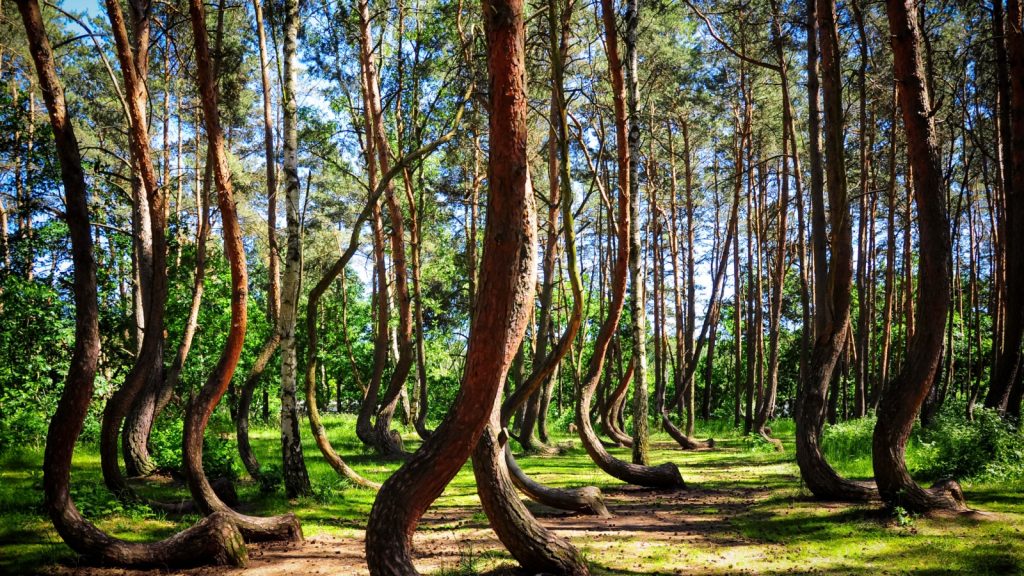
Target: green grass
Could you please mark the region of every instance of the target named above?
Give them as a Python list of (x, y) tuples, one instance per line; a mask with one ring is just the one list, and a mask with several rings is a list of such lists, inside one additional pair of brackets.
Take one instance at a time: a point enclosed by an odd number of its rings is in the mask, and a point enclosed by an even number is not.
[[(697, 572), (715, 574), (747, 573), (906, 574), (1024, 574), (1024, 485), (1017, 481), (965, 483), (968, 504), (989, 513), (984, 519), (911, 517), (900, 523), (873, 507), (817, 503), (802, 486), (793, 459), (792, 424), (780, 421), (772, 427), (787, 448), (784, 453), (769, 452), (721, 423), (698, 428), (698, 436), (716, 438), (715, 451), (687, 452), (672, 448), (668, 437), (657, 433), (653, 439), (652, 462), (677, 462), (691, 490), (677, 495), (648, 492), (629, 500), (623, 483), (599, 472), (574, 438), (559, 436), (554, 440), (574, 445), (559, 456), (521, 458), (522, 468), (541, 482), (564, 487), (595, 485), (605, 491), (618, 518), (582, 532), (572, 527), (571, 539), (591, 562), (594, 574), (624, 576)], [(74, 565), (75, 557), (55, 533), (41, 506), (41, 449), (29, 448), (0, 455), (0, 574), (35, 572), (55, 563)], [(293, 511), (299, 518), (308, 537), (360, 538), (376, 493), (353, 487), (338, 479), (305, 433), (305, 454), (315, 494), (289, 502), (282, 490), (266, 495), (245, 476), (237, 486), (248, 513), (263, 515)], [(169, 518), (137, 505), (121, 506), (102, 487), (97, 447), (85, 444), (77, 449), (74, 476), (76, 496), (87, 516), (118, 537), (139, 541), (156, 540), (196, 521), (196, 517)], [(449, 518), (420, 528), (432, 531), (478, 531), (487, 524), (478, 503), (472, 471), (467, 464), (433, 507)], [(400, 463), (374, 458), (355, 437), (353, 417), (328, 417), (325, 424), (337, 450), (362, 474), (382, 482)], [(465, 545), (456, 561), (436, 574), (471, 574), (510, 562), (507, 552)], [(278, 430), (260, 426), (253, 431), (252, 443), (262, 463), (279, 465)], [(833, 462), (842, 473), (865, 478), (871, 474), (859, 455), (863, 446), (833, 447), (833, 454), (851, 456)], [(147, 486), (145, 492), (162, 498), (188, 496), (182, 487)], [(572, 519), (557, 518), (546, 521), (558, 528), (572, 525)], [(664, 515), (660, 524), (645, 522), (648, 514)], [(418, 445), (414, 434), (406, 434), (407, 449)], [(612, 449), (619, 458), (629, 459), (627, 449)]]

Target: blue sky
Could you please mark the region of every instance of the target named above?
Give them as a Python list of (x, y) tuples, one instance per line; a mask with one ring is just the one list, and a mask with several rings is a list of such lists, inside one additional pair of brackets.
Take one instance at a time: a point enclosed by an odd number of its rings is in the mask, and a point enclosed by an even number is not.
[(62, 6), (66, 9), (73, 12), (86, 12), (90, 17), (98, 15), (101, 9), (101, 3), (97, 0), (64, 0)]

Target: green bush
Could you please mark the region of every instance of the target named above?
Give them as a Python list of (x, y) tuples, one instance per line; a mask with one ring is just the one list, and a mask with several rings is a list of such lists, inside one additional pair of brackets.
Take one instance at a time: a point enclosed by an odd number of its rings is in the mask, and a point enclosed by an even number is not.
[(922, 462), (922, 473), (937, 477), (951, 476), (958, 479), (993, 480), (1024, 478), (1024, 435), (1010, 423), (1003, 419), (993, 409), (975, 409), (973, 422), (969, 422), (964, 419), (961, 411), (946, 410), (937, 417), (934, 425), (921, 433), (922, 441), (931, 448), (928, 458)]
[[(170, 470), (179, 470), (182, 465), (181, 449), (183, 430), (183, 421), (180, 417), (170, 420), (160, 419), (153, 428), (150, 439), (150, 454), (159, 468)], [(203, 456), (204, 469), (209, 479), (224, 477), (233, 481), (238, 479), (240, 472), (236, 457), (237, 451), (234, 443), (212, 432), (208, 432), (204, 439)]]
[[(910, 471), (929, 479), (951, 477), (963, 480), (999, 480), (1024, 478), (1024, 435), (992, 410), (976, 408), (974, 422), (965, 421), (962, 403), (947, 405), (929, 428), (922, 428), (916, 423), (908, 442), (906, 460)], [(874, 415), (863, 418), (826, 426), (821, 442), (823, 454), (832, 465), (848, 473), (863, 475), (871, 473), (872, 438), (876, 421)]]

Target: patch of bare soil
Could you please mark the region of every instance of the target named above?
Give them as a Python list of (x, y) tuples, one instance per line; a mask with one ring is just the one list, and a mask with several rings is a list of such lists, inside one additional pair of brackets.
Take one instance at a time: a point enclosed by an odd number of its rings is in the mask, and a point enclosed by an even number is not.
[[(530, 508), (543, 524), (578, 544), (586, 543), (593, 559), (599, 561), (627, 554), (642, 559), (644, 548), (686, 543), (712, 548), (751, 545), (729, 524), (729, 518), (745, 511), (757, 501), (767, 496), (767, 490), (747, 489), (662, 491), (625, 486), (604, 493), (613, 518), (601, 518), (565, 513), (528, 502)], [(58, 566), (47, 572), (59, 575), (92, 576), (150, 576), (158, 574), (180, 574), (194, 576), (268, 576), (306, 574), (368, 575), (362, 530), (350, 538), (322, 535), (310, 537), (301, 545), (273, 543), (248, 545), (250, 563), (246, 568), (203, 567), (186, 570), (129, 570), (90, 566)], [(504, 550), (478, 507), (446, 508), (442, 510), (429, 510), (414, 538), (414, 551), (417, 569), (426, 574), (466, 565), (467, 559)], [(512, 574), (512, 570), (500, 569), (489, 574)]]

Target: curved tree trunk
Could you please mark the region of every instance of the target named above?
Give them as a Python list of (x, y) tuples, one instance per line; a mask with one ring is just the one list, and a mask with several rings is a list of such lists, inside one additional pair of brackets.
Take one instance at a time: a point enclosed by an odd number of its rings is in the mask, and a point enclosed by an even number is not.
[(826, 260), (827, 233), (825, 227), (824, 193), (817, 121), (811, 121), (810, 156), (812, 224), (812, 238), (815, 278), (815, 335), (807, 381), (800, 385), (795, 410), (796, 434), (796, 456), (803, 480), (816, 498), (847, 501), (863, 501), (872, 499), (877, 495), (870, 485), (842, 478), (826, 461), (819, 444), (827, 409), (826, 399), (838, 360), (844, 349), (849, 331), (852, 270), (852, 232), (845, 179), (838, 46), (834, 0), (808, 0), (808, 71), (812, 118), (816, 118), (818, 104), (817, 39), (822, 39), (822, 71), (826, 78), (824, 94), (825, 115), (828, 138), (826, 146), (831, 224), (831, 261)]
[[(143, 190), (147, 198), (152, 237), (152, 264), (143, 341), (135, 362), (123, 385), (108, 401), (103, 414), (100, 443), (101, 465), (106, 486), (121, 497), (134, 497), (121, 471), (119, 464), (119, 442), (121, 426), (139, 394), (155, 377), (162, 375), (163, 327), (167, 294), (166, 193), (158, 184), (153, 164), (147, 125), (145, 80), (143, 74), (144, 67), (137, 58), (145, 58), (145, 49), (134, 55), (120, 3), (110, 0), (106, 5), (124, 81), (130, 121), (129, 142), (134, 163), (139, 173)], [(144, 451), (136, 446), (129, 451), (134, 457), (133, 472), (142, 473), (149, 465), (140, 460)], [(141, 19), (145, 20), (148, 34), (148, 15), (141, 15)]]
[(631, 359), (616, 388), (609, 394), (600, 411), (601, 427), (605, 434), (618, 445), (633, 448), (633, 439), (618, 427), (618, 414), (622, 411), (629, 385), (634, 376), (636, 363), (635, 357)]
[[(484, 0), (482, 4), (488, 47), (491, 96), (490, 127), (491, 144), (488, 179), (491, 184), (490, 199), (506, 194), (515, 200), (522, 199), (529, 246), (520, 252), (528, 252), (530, 261), (536, 257), (536, 219), (527, 153), (527, 114), (524, 7), (522, 0)], [(518, 497), (506, 465), (508, 435), (504, 426), (500, 387), (496, 392), (489, 419), (473, 453), (472, 462), (481, 503), (493, 529), (514, 558), (528, 572), (589, 576), (589, 570), (582, 556), (571, 544), (540, 525)], [(582, 314), (582, 297), (579, 279), (577, 274), (573, 280), (574, 304), (570, 325), (548, 360), (551, 367), (546, 376), (537, 380), (528, 396), (533, 396), (568, 350), (579, 328)], [(575, 274), (575, 245), (569, 192), (561, 206), (569, 208), (569, 217), (565, 219), (567, 237), (566, 248), (571, 274)], [(496, 219), (493, 211), (487, 221), (488, 237)], [(561, 193), (566, 194), (569, 183), (566, 173)], [(533, 281), (525, 291), (532, 301)], [(559, 108), (564, 110), (564, 101), (559, 99)], [(566, 127), (564, 116), (560, 126)], [(533, 433), (528, 427), (524, 434)]]
[(316, 325), (320, 298), (334, 281), (341, 274), (356, 251), (361, 227), (370, 214), (370, 205), (377, 202), (380, 188), (371, 195), (370, 201), (360, 214), (354, 225), (348, 248), (311, 291), (307, 301), (306, 326), (307, 343), (305, 384), (306, 406), (312, 433), (317, 445), (324, 457), (335, 471), (359, 486), (376, 489), (380, 485), (363, 477), (346, 463), (334, 449), (326, 435), (320, 416), (316, 395), (316, 379), (318, 344), (318, 333)]
[(512, 482), (518, 490), (534, 501), (553, 508), (606, 517), (612, 516), (605, 503), (600, 488), (589, 486), (573, 489), (559, 489), (546, 486), (532, 479), (521, 469), (510, 449), (506, 445), (505, 450), (505, 465), (511, 477)]
[(70, 496), (70, 477), (73, 453), (90, 406), (100, 350), (99, 318), (95, 264), (88, 210), (88, 196), (78, 143), (65, 104), (63, 89), (56, 75), (56, 69), (37, 0), (18, 0), (17, 5), (22, 18), (54, 136), (66, 201), (66, 220), (71, 240), (74, 270), (75, 332), (74, 350), (64, 388), (49, 427), (43, 465), (44, 504), (58, 533), (75, 552), (102, 562), (123, 566), (183, 566), (199, 564), (223, 564), (244, 565), (248, 559), (239, 531), (225, 515), (211, 515), (193, 527), (162, 541), (150, 544), (120, 540), (107, 535), (81, 516)]
[[(153, 222), (150, 210), (150, 201), (140, 163), (141, 158), (136, 148), (130, 148), (133, 171), (132, 188), (133, 198), (133, 244), (136, 256), (137, 289), (133, 292), (136, 302), (136, 326), (141, 332), (137, 352), (141, 353), (141, 344), (152, 303), (152, 278), (156, 270), (154, 261)], [(146, 380), (130, 403), (121, 438), (121, 450), (128, 476), (144, 476), (155, 470), (147, 445), (149, 428), (151, 427), (156, 400), (164, 383), (162, 362), (149, 364)], [(135, 72), (136, 91), (128, 93), (128, 99), (145, 111), (148, 106), (148, 79), (151, 20), (151, 2), (127, 2), (131, 28), (131, 42), (125, 33), (124, 40), (129, 43), (130, 57)], [(160, 341), (158, 357), (162, 359), (164, 342)], [(164, 260), (166, 264), (166, 240)], [(129, 120), (133, 114), (128, 111)], [(164, 223), (166, 235), (166, 215)]]
[[(514, 556), (529, 569), (588, 575), (586, 566), (572, 547), (545, 534), (524, 511), (517, 499), (497, 501), (491, 497), (513, 494), (501, 457), (502, 444), (495, 443), (500, 417), (497, 400), (513, 358), (523, 338), (529, 319), (536, 277), (536, 219), (526, 157), (526, 111), (522, 7), (519, 2), (493, 4), (485, 1), (483, 8), (490, 52), (491, 98), (488, 214), (477, 304), (489, 312), (473, 316), (463, 385), (448, 417), (400, 469), (385, 482), (371, 511), (366, 533), (367, 560), (372, 575), (416, 575), (411, 556), (411, 538), (421, 516), (476, 448), (478, 457), (473, 460), (483, 503), (500, 538), (509, 546)], [(487, 439), (480, 439), (489, 423)]]
[(209, 139), (219, 206), (221, 212), (225, 253), (231, 269), (231, 324), (220, 359), (205, 384), (190, 404), (186, 414), (183, 442), (183, 454), (188, 485), (195, 501), (205, 513), (220, 512), (229, 515), (247, 540), (285, 539), (302, 541), (301, 528), (293, 514), (269, 518), (261, 518), (242, 515), (231, 509), (217, 496), (204, 473), (202, 463), (203, 435), (210, 416), (229, 385), (242, 351), (247, 322), (247, 272), (242, 242), (217, 104), (217, 95), (210, 58), (203, 3), (199, 0), (190, 0), (189, 9), (193, 32), (199, 85), (207, 134)]
[(575, 422), (583, 444), (589, 455), (606, 473), (629, 483), (656, 488), (682, 488), (684, 484), (678, 469), (673, 463), (667, 463), (654, 467), (625, 462), (615, 458), (604, 448), (593, 429), (589, 414), (592, 399), (598, 383), (611, 339), (618, 326), (624, 304), (630, 251), (629, 152), (626, 135), (625, 91), (618, 52), (618, 43), (613, 2), (609, 0), (601, 0), (609, 64), (614, 92), (619, 187), (617, 232), (618, 238), (617, 254), (612, 279), (612, 299), (609, 305), (607, 316), (601, 325), (576, 407)]
[(246, 378), (239, 395), (236, 411), (236, 435), (240, 459), (250, 476), (258, 481), (262, 476), (259, 462), (252, 449), (249, 438), (249, 420), (253, 396), (267, 365), (280, 345), (280, 333), (275, 329), (270, 338), (260, 351), (249, 374)]
[[(398, 356), (388, 386), (381, 400), (373, 427), (372, 442), (377, 451), (386, 456), (399, 456), (405, 454), (400, 435), (390, 427), (392, 420), (414, 360), (412, 314), (405, 246), (403, 213), (392, 184), (389, 180), (384, 184), (391, 229), (390, 237), (392, 262), (395, 279), (395, 294), (398, 305)], [(373, 43), (370, 31), (370, 17), (368, 1), (359, 1), (360, 47), (361, 62), (366, 84), (365, 102), (368, 119), (373, 125), (373, 130), (368, 133), (375, 140), (371, 149), (376, 153), (379, 171), (384, 174), (390, 171), (390, 145), (385, 133), (378, 75), (372, 51)], [(388, 299), (381, 299), (380, 305), (385, 306), (389, 305)]]
[[(899, 94), (907, 140), (909, 162), (913, 168), (914, 195), (918, 211), (920, 245), (919, 282), (916, 329), (908, 345), (907, 358), (900, 372), (883, 392), (873, 439), (873, 466), (880, 496), (888, 506), (901, 506), (911, 512), (929, 512), (935, 510), (962, 511), (966, 509), (959, 485), (951, 480), (938, 484), (929, 490), (921, 488), (910, 476), (904, 459), (906, 443), (921, 406), (932, 384), (940, 361), (945, 323), (950, 302), (950, 235), (937, 135), (931, 115), (932, 109), (926, 86), (916, 7), (910, 0), (888, 0), (886, 5), (894, 57), (894, 75), (900, 86)], [(1018, 2), (1011, 0), (1009, 13), (1013, 15)]]

